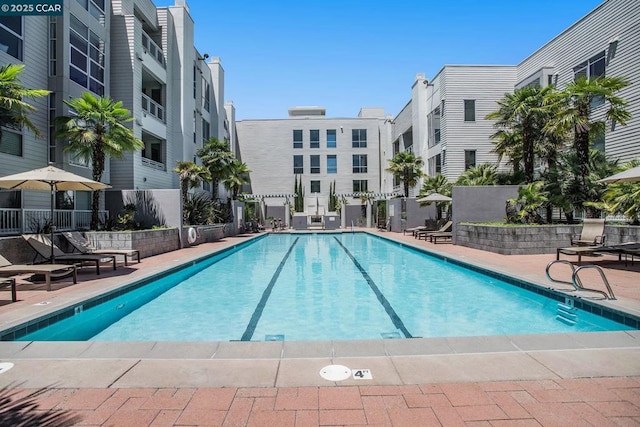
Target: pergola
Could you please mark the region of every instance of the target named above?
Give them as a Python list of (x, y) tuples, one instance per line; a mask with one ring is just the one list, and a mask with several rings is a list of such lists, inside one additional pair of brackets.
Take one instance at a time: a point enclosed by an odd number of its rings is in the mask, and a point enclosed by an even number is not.
[(340, 193), (335, 195), (340, 199), (341, 206), (341, 224), (342, 228), (346, 228), (346, 216), (344, 207), (346, 198), (366, 198), (366, 225), (369, 229), (372, 225), (372, 215), (371, 210), (373, 201), (383, 200), (387, 200), (391, 198), (401, 196), (401, 194), (395, 192), (385, 193), (361, 192), (355, 192), (351, 193)]
[[(289, 202), (290, 198), (294, 198), (298, 196), (293, 193), (269, 193), (265, 194), (242, 194), (238, 197), (245, 201), (256, 201), (260, 203), (260, 209), (262, 220), (264, 220), (266, 216), (265, 207), (265, 199), (272, 198), (276, 198), (285, 199), (285, 212), (289, 212)], [(289, 228), (290, 222), (289, 215), (285, 215), (285, 226)]]

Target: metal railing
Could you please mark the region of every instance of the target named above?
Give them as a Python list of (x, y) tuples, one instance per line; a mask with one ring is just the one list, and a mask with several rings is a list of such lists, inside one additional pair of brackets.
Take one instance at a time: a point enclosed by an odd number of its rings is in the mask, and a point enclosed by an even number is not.
[[(15, 235), (25, 233), (35, 233), (40, 232), (47, 228), (51, 221), (51, 211), (48, 209), (20, 209), (0, 208), (0, 235)], [(85, 230), (90, 229), (91, 217), (91, 210), (54, 210), (54, 214), (56, 231), (81, 230)], [(99, 218), (101, 222), (105, 222), (108, 217), (108, 211), (99, 211)]]
[(141, 159), (142, 165), (156, 170), (160, 170), (162, 171), (166, 170), (165, 164), (160, 162), (155, 161), (146, 157), (142, 157)]
[(153, 100), (148, 96), (144, 94), (141, 94), (142, 98), (142, 107), (144, 111), (150, 114), (164, 123), (165, 121), (165, 110), (163, 106)]
[(147, 34), (143, 32), (142, 35), (142, 45), (145, 52), (152, 56), (155, 60), (165, 68), (166, 68), (166, 64), (165, 57), (163, 51)]

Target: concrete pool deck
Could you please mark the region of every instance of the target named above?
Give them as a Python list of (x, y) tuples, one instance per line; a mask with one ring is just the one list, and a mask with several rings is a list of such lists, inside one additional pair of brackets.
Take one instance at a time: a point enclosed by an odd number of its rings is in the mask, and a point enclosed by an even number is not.
[[(117, 343), (91, 342), (0, 342), (0, 362), (15, 364), (0, 374), (0, 387), (15, 388), (16, 397), (45, 388), (35, 399), (41, 412), (81, 418), (79, 425), (462, 425), (568, 425), (640, 425), (640, 330), (619, 332), (394, 340), (312, 342), (253, 342), (177, 343), (155, 342)], [(10, 303), (9, 291), (1, 294), (0, 325), (3, 329), (167, 269), (191, 261), (216, 250), (243, 242), (252, 236), (240, 236), (143, 259), (142, 263), (103, 272), (98, 278), (89, 268), (79, 272), (77, 286), (66, 280), (55, 281), (51, 292), (47, 292), (44, 285), (18, 280), (18, 303)], [(549, 287), (544, 268), (556, 254), (507, 256), (446, 244), (433, 244), (396, 233), (374, 233)], [(640, 263), (620, 263), (614, 255), (584, 260), (602, 266), (618, 299), (602, 304), (640, 316)], [(339, 382), (325, 380), (318, 374), (323, 367), (335, 364), (354, 370), (370, 370), (371, 380), (352, 376)], [(584, 286), (597, 287), (600, 282), (590, 271), (583, 278)]]

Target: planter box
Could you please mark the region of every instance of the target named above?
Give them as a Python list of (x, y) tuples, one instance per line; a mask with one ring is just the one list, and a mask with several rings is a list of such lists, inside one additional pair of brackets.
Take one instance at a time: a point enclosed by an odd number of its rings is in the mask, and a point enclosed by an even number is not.
[[(570, 236), (581, 233), (582, 224), (568, 225), (541, 225), (519, 226), (505, 226), (461, 223), (456, 225), (454, 241), (457, 245), (508, 255), (539, 254), (555, 254), (558, 247), (570, 246)], [(613, 245), (625, 242), (640, 242), (640, 227), (636, 226), (616, 225), (605, 225), (605, 231), (606, 239), (605, 243)]]
[(140, 251), (140, 257), (143, 258), (180, 249), (181, 245), (177, 228), (167, 228), (165, 229), (159, 229), (132, 231), (93, 231), (84, 233), (87, 238), (95, 248), (102, 249), (135, 249)]

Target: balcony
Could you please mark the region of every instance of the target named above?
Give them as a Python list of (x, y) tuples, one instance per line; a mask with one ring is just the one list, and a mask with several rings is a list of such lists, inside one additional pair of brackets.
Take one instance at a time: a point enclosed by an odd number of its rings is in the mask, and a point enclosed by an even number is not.
[(155, 59), (162, 67), (166, 69), (166, 63), (164, 54), (162, 50), (147, 34), (143, 32), (142, 35), (142, 43), (143, 51), (147, 54)]
[(164, 163), (158, 162), (151, 159), (149, 158), (143, 157), (141, 158), (142, 162), (142, 165), (153, 169), (161, 171), (165, 171), (166, 167)]
[(142, 98), (142, 107), (145, 112), (151, 115), (159, 120), (165, 124), (165, 111), (164, 107), (151, 99), (151, 98), (144, 94), (141, 94)]
[[(0, 236), (15, 235), (26, 233), (34, 233), (41, 232), (46, 225), (50, 223), (51, 215), (50, 209), (22, 209), (0, 208)], [(54, 210), (54, 214), (56, 226), (56, 231), (86, 230), (90, 229), (91, 217), (91, 210)], [(99, 211), (99, 220), (104, 223), (109, 218), (108, 211)]]

